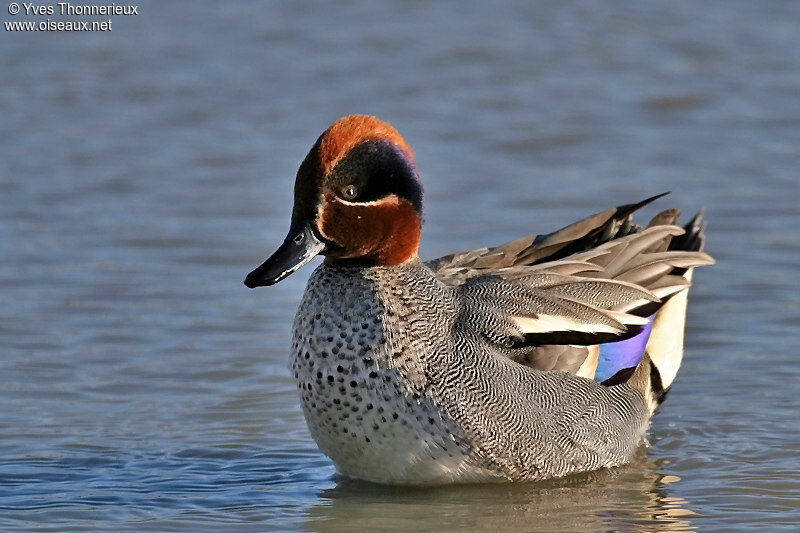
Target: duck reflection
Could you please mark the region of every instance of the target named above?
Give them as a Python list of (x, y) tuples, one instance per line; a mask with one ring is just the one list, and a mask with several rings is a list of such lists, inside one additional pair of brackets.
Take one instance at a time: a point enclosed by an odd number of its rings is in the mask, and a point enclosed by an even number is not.
[(684, 499), (668, 496), (664, 487), (680, 478), (659, 473), (657, 463), (648, 457), (646, 449), (641, 448), (632, 462), (624, 467), (596, 471), (547, 482), (487, 485), (469, 485), (429, 488), (387, 487), (346, 479), (338, 480), (337, 486), (318, 493), (319, 503), (309, 510), (305, 527), (307, 531), (330, 532), (363, 531), (568, 531), (644, 530), (651, 531), (695, 531), (694, 513), (687, 508), (688, 504)]

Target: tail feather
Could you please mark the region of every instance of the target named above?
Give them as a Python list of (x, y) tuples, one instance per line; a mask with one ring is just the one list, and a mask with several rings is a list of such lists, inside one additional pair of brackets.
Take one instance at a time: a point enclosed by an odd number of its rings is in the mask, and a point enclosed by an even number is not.
[(582, 272), (582, 276), (589, 278), (609, 278), (617, 282), (627, 282), (646, 289), (658, 297), (659, 301), (642, 301), (628, 302), (621, 310), (650, 320), (649, 324), (627, 339), (601, 344), (594, 379), (608, 386), (626, 382), (641, 385), (643, 393), (653, 402), (652, 409), (662, 401), (666, 391), (674, 380), (682, 360), (687, 298), (693, 267), (712, 264), (714, 259), (701, 251), (703, 239), (699, 215), (682, 228), (675, 225), (680, 213), (676, 208), (657, 214), (646, 229), (635, 231), (629, 236), (617, 237), (589, 251), (572, 256), (573, 260), (581, 259), (601, 267), (598, 271)]
[[(664, 388), (668, 389), (674, 381), (682, 361), (684, 340), (685, 322), (689, 288), (687, 287), (669, 299), (656, 314), (653, 324), (650, 337), (645, 350), (659, 375)], [(691, 283), (692, 273), (691, 268), (682, 276)]]
[[(650, 335), (645, 350), (645, 355), (628, 383), (640, 389), (645, 393), (651, 412), (655, 410), (665, 397), (676, 377), (682, 361), (684, 348), (684, 336), (689, 287), (692, 281), (693, 267), (684, 268), (677, 264), (669, 276), (679, 276), (686, 280), (687, 286), (669, 298), (655, 315)], [(673, 238), (668, 247), (669, 250), (692, 252), (701, 252), (704, 245), (702, 210), (684, 226), (685, 233)]]

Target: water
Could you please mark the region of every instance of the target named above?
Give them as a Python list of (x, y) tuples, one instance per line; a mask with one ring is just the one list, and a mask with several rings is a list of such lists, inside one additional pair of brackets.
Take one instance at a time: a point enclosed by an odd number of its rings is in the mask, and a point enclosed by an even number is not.
[[(638, 2), (512, 2), (501, 5), (349, 2), (327, 7), (309, 3), (142, 2), (137, 16), (115, 18), (111, 33), (0, 33), (0, 527), (5, 530), (476, 530), (664, 530), (797, 529), (800, 524), (800, 349), (800, 292), (797, 277), (800, 254), (800, 54), (800, 4), (788, 2), (674, 2), (658, 7)], [(593, 212), (671, 189), (657, 207), (708, 208), (708, 248), (719, 264), (698, 271), (691, 299), (685, 367), (632, 465), (551, 483), (394, 490), (338, 479), (307, 433), (287, 368), (290, 327), (310, 266), (268, 290), (248, 291), (240, 282), (281, 240), (287, 228), (294, 171), (317, 136), (334, 118), (353, 112), (373, 113), (395, 124), (415, 148), (427, 190), (422, 256), (428, 258), (553, 229)]]

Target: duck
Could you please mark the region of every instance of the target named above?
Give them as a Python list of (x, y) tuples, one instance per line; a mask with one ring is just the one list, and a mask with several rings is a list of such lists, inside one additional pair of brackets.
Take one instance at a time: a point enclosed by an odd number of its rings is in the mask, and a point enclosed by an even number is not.
[(705, 238), (702, 212), (680, 227), (678, 209), (663, 210), (644, 226), (632, 222), (634, 212), (664, 195), (607, 209), (554, 232), (524, 237), (510, 243), (461, 252), (424, 262), (418, 256), (423, 215), (423, 187), (411, 147), (394, 127), (372, 115), (351, 115), (339, 119), (322, 133), (298, 168), (289, 233), (274, 253), (245, 277), (248, 288), (275, 285), (320, 254), (325, 258), (310, 276), (293, 324), (290, 365), (310, 434), (342, 476), (381, 484), (402, 485), (537, 481), (626, 464), (644, 441), (651, 418), (672, 386), (682, 361), (687, 300), (694, 267), (713, 264), (713, 259), (703, 251)]

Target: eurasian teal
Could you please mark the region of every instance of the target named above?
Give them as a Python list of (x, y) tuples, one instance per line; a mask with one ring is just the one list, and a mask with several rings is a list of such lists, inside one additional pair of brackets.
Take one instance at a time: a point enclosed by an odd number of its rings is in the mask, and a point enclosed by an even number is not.
[(631, 213), (656, 198), (609, 209), (550, 234), (528, 237), (494, 248), (483, 248), (424, 262), (418, 259), (423, 193), (412, 150), (396, 130), (373, 116), (353, 115), (338, 120), (319, 137), (297, 172), (290, 231), (280, 248), (244, 280), (249, 288), (277, 283), (319, 254), (326, 258), (312, 274), (294, 322), (291, 367), (311, 434), (342, 475), (383, 483), (420, 484), (542, 479), (626, 463), (642, 440), (652, 415), (674, 380), (682, 358), (686, 303), (692, 268), (714, 262), (702, 251), (704, 238), (699, 214), (683, 228), (676, 226), (678, 210), (662, 211), (644, 229), (631, 221)]

